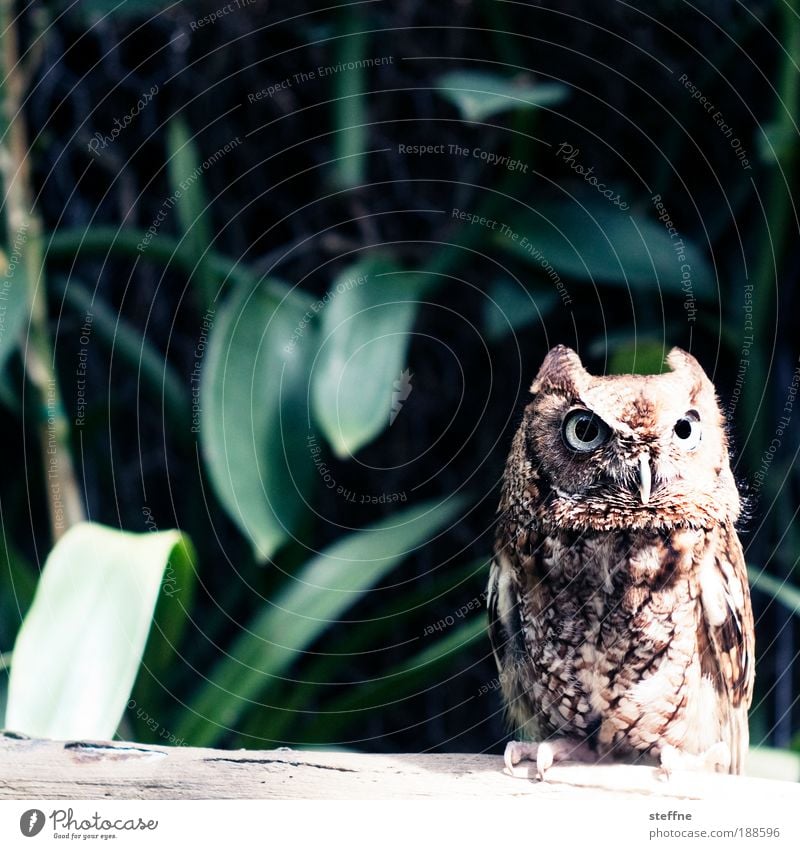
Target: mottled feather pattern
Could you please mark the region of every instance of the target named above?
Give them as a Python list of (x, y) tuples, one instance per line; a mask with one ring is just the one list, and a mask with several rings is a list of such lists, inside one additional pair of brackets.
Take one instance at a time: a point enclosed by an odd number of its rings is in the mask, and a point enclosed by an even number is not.
[[(691, 356), (675, 349), (668, 359), (673, 371), (657, 376), (589, 376), (575, 353), (560, 346), (549, 354), (532, 387), (533, 397), (513, 442), (505, 474), (488, 595), (490, 633), (510, 721), (525, 737), (584, 741), (599, 758), (659, 761), (667, 747), (697, 757), (721, 743), (728, 747), (730, 772), (741, 772), (748, 743), (747, 710), (752, 698), (754, 667), (753, 621), (743, 555), (735, 530), (740, 501), (730, 469), (724, 423), (710, 381)], [(571, 450), (564, 421), (577, 410), (600, 420), (596, 425), (583, 418), (574, 441), (580, 450)], [(583, 450), (600, 425), (597, 448)]]

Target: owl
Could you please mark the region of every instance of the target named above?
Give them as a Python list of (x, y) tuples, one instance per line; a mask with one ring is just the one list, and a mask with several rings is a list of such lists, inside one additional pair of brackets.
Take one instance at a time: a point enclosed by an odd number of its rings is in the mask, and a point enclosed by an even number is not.
[(735, 530), (741, 502), (731, 470), (724, 421), (712, 384), (694, 357), (675, 347), (666, 360), (672, 371), (650, 376), (591, 376), (575, 352), (560, 345), (548, 353), (535, 380), (505, 470), (493, 560), (487, 594), (490, 636), (508, 717), (523, 739), (507, 743), (504, 760), (511, 773), (522, 760), (534, 761), (539, 778), (557, 760), (641, 762), (659, 765), (666, 774), (682, 768), (741, 773), (748, 745), (748, 709), (752, 699), (754, 672), (754, 625), (742, 549)]

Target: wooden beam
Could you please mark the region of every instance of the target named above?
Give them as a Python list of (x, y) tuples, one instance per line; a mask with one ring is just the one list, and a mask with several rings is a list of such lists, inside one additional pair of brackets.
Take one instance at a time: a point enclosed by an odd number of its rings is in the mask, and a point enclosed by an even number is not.
[(362, 754), (347, 752), (286, 750), (232, 751), (113, 742), (63, 742), (0, 735), (0, 799), (263, 799), (542, 798), (594, 799), (607, 798), (724, 799), (729, 806), (738, 798), (752, 806), (757, 798), (800, 804), (800, 784), (702, 773), (675, 774), (667, 781), (659, 777), (655, 769), (643, 766), (611, 765), (607, 766), (561, 765), (551, 768), (546, 782), (506, 776), (500, 756), (468, 754)]

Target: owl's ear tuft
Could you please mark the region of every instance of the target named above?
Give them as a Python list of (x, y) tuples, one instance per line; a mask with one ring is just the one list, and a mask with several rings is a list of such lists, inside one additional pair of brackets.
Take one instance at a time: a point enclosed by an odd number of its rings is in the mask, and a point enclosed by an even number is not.
[(673, 372), (683, 373), (691, 379), (693, 384), (693, 395), (699, 395), (704, 389), (709, 390), (714, 394), (714, 387), (706, 373), (695, 357), (680, 348), (674, 347), (667, 356), (667, 362)]
[(564, 345), (557, 345), (548, 352), (530, 388), (530, 392), (534, 394), (551, 389), (570, 392), (577, 394), (590, 377), (584, 368), (577, 353)]

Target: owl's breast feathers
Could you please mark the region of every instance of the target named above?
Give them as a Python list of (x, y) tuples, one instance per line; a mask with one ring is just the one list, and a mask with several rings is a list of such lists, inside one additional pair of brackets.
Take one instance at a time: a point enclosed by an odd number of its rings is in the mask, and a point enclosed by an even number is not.
[(540, 737), (569, 735), (588, 740), (599, 752), (626, 757), (641, 754), (656, 756), (666, 744), (699, 754), (722, 739), (732, 751), (731, 772), (740, 772), (748, 743), (747, 710), (753, 695), (753, 620), (741, 547), (731, 524), (662, 530), (544, 531), (532, 524), (513, 526), (501, 520), (488, 592), (490, 634), (509, 715), (514, 724)]

